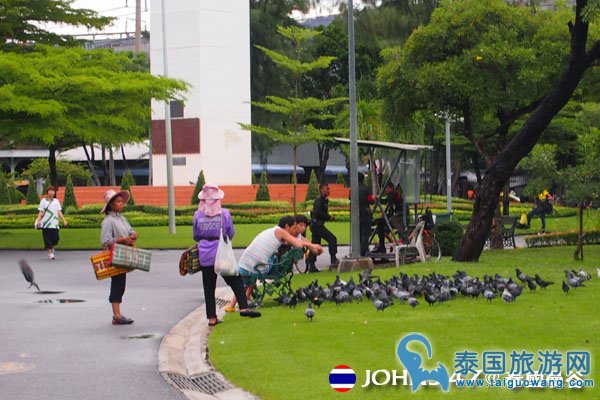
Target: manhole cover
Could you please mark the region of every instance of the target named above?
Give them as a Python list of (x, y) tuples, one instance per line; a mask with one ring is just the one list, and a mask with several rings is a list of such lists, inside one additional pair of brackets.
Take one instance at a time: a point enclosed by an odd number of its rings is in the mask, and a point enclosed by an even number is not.
[(223, 307), (229, 304), (229, 300), (225, 300), (220, 298), (216, 298), (215, 303), (217, 307)]
[(65, 292), (63, 291), (39, 291), (34, 293), (38, 294), (61, 294)]
[(76, 303), (85, 302), (85, 300), (77, 299), (47, 299), (43, 300), (40, 300), (36, 302), (38, 303), (51, 304), (59, 304)]
[(25, 363), (13, 362), (6, 362), (4, 363), (0, 363), (0, 375), (6, 374), (17, 373), (22, 373), (30, 370), (34, 368), (34, 365)]
[(158, 337), (158, 335), (156, 334), (142, 334), (144, 335), (126, 336), (120, 337), (123, 339), (153, 339)]
[(227, 390), (234, 388), (230, 383), (225, 381), (217, 374), (211, 371), (195, 377), (186, 377), (178, 374), (170, 373), (165, 374), (167, 380), (176, 387), (181, 390), (186, 390), (200, 392), (212, 395)]

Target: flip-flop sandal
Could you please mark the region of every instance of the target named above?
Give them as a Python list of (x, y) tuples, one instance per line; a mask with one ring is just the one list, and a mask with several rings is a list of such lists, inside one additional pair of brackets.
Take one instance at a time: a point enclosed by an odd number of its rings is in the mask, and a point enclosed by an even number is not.
[(208, 325), (210, 327), (216, 326), (218, 324), (222, 323), (223, 321), (218, 319), (213, 323), (209, 322)]

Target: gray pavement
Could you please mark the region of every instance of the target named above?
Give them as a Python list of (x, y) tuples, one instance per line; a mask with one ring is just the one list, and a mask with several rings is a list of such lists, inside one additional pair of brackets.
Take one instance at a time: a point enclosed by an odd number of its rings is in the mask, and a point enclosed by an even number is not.
[[(135, 271), (127, 275), (127, 287), (122, 308), (124, 314), (136, 321), (130, 326), (111, 326), (111, 310), (108, 302), (109, 280), (96, 281), (89, 260), (92, 251), (58, 251), (56, 261), (47, 260), (44, 251), (0, 251), (0, 313), (2, 320), (0, 327), (0, 398), (15, 399), (102, 399), (106, 398), (155, 400), (162, 399), (248, 399), (253, 397), (235, 388), (218, 393), (213, 397), (194, 391), (179, 391), (160, 376), (170, 373), (192, 378), (202, 374), (217, 374), (220, 380), (225, 381), (206, 361), (206, 339), (209, 333), (205, 316), (201, 275), (181, 277), (178, 273), (179, 250), (154, 250), (151, 273)], [(33, 269), (42, 291), (63, 291), (56, 294), (39, 294), (27, 286), (18, 266), (19, 259), (26, 259)], [(218, 296), (224, 300), (230, 297), (229, 289), (220, 278)], [(324, 270), (329, 264), (328, 252), (318, 258), (317, 267)], [(348, 246), (339, 246), (338, 259), (348, 253)], [(85, 302), (58, 303), (61, 299), (81, 300)], [(517, 237), (517, 246), (526, 246), (521, 237)], [(243, 250), (235, 250), (238, 258)]]
[[(146, 399), (185, 399), (182, 393), (170, 386), (158, 373), (157, 354), (161, 339), (171, 327), (203, 303), (201, 276), (179, 277), (177, 265), (180, 251), (154, 251), (151, 273), (135, 271), (127, 275), (127, 288), (124, 298), (123, 313), (136, 321), (130, 326), (111, 326), (111, 309), (107, 299), (111, 280), (96, 281), (89, 261), (90, 251), (57, 251), (56, 261), (48, 260), (43, 251), (0, 251), (0, 314), (2, 318), (0, 325), (0, 398), (13, 399)], [(20, 258), (26, 259), (33, 269), (42, 291), (65, 291), (59, 294), (36, 294), (34, 289), (28, 289), (17, 263)], [(59, 304), (56, 299), (80, 299), (86, 302)]]

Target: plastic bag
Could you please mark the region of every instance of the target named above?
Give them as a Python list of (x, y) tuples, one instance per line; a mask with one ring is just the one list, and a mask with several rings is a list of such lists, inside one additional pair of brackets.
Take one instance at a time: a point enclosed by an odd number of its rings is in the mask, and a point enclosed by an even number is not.
[(237, 262), (232, 246), (232, 240), (225, 241), (221, 227), (218, 247), (216, 252), (214, 268), (215, 272), (223, 276), (237, 276), (239, 273)]

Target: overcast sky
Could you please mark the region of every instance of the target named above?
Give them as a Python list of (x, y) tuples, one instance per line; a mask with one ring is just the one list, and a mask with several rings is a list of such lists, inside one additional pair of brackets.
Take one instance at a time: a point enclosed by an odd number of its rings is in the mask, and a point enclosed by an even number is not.
[[(133, 33), (135, 29), (135, 0), (75, 0), (72, 5), (73, 8), (85, 8), (97, 11), (100, 15), (116, 17), (117, 18), (112, 25), (103, 29), (102, 32), (107, 33), (117, 33), (128, 32)], [(312, 10), (307, 14), (294, 13), (294, 18), (310, 18), (319, 15), (325, 15), (334, 14), (338, 12), (337, 8), (331, 5), (331, 0), (321, 0), (321, 4), (316, 10)], [(99, 33), (96, 30), (88, 31), (85, 27), (58, 26), (50, 28), (54, 31), (61, 34), (76, 34)], [(150, 16), (149, 9), (151, 0), (141, 0), (142, 10), (142, 30), (150, 30)], [(359, 0), (354, 0), (355, 7), (360, 7), (361, 1)]]

